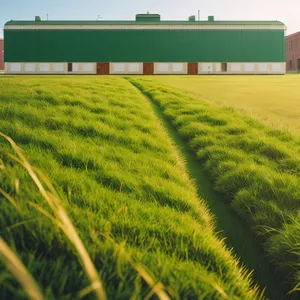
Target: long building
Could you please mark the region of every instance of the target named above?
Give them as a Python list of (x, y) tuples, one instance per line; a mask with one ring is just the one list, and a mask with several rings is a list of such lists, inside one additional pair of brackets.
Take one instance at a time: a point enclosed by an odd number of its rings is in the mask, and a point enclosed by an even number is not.
[(0, 38), (0, 69), (1, 71), (4, 70), (4, 40)]
[(216, 21), (212, 16), (206, 21), (196, 21), (194, 16), (190, 17), (188, 21), (162, 21), (159, 14), (137, 14), (135, 21), (43, 21), (37, 16), (34, 21), (10, 21), (5, 24), (4, 32), (5, 44), (5, 73), (17, 74), (164, 74), (284, 74), (286, 70), (285, 25), (278, 21)]
[(300, 32), (297, 32), (286, 37), (286, 66), (287, 72), (300, 72)]

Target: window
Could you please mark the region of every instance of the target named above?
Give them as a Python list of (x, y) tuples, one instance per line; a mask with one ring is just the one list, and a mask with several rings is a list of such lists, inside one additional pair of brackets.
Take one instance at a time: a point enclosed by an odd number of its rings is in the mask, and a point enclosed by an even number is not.
[(129, 63), (128, 66), (128, 72), (134, 73), (138, 73), (140, 70), (140, 64), (138, 63)]
[(64, 64), (62, 63), (55, 63), (53, 66), (54, 72), (64, 72)]
[(259, 71), (263, 73), (268, 73), (269, 71), (269, 64), (267, 63), (260, 63), (259, 66)]
[(113, 63), (112, 65), (114, 73), (115, 72), (119, 72), (124, 73), (125, 71), (125, 64), (123, 63)]
[(39, 66), (39, 71), (42, 72), (50, 72), (50, 63), (40, 63)]
[(244, 71), (247, 72), (254, 72), (255, 71), (255, 67), (253, 63), (245, 63), (244, 66)]
[(229, 71), (234, 72), (240, 72), (241, 70), (241, 64), (239, 63), (231, 63), (231, 70)]
[(79, 63), (72, 63), (72, 72), (79, 72), (79, 68), (81, 64)]
[(223, 72), (227, 72), (227, 63), (222, 63), (221, 66), (221, 71)]
[(180, 73), (184, 72), (184, 64), (182, 63), (173, 63), (172, 66), (172, 72), (175, 73)]
[(169, 71), (169, 64), (167, 63), (158, 63), (157, 62), (156, 67), (157, 72), (161, 72), (168, 73)]
[(34, 72), (35, 70), (35, 64), (33, 63), (25, 63), (24, 66), (25, 72)]
[(272, 72), (275, 73), (280, 73), (281, 71), (281, 63), (272, 63), (271, 66)]
[(92, 63), (86, 63), (82, 64), (82, 70), (85, 72), (93, 72), (94, 68), (94, 64)]
[(203, 73), (204, 72), (211, 73), (213, 70), (213, 63), (202, 63), (201, 68)]
[(73, 64), (72, 63), (68, 63), (68, 72), (72, 72), (73, 70)]
[(9, 66), (10, 72), (21, 72), (21, 63), (10, 63)]

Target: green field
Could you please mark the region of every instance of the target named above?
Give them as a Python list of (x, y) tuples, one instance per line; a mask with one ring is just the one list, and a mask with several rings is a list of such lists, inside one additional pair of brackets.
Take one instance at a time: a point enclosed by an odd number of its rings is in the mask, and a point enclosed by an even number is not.
[[(248, 275), (214, 232), (213, 220), (204, 202), (198, 198), (195, 187), (187, 172), (182, 159), (153, 112), (150, 103), (126, 80), (118, 78), (70, 77), (3, 77), (0, 82), (0, 127), (2, 132), (10, 136), (24, 150), (32, 165), (36, 166), (46, 174), (54, 184), (66, 209), (98, 270), (107, 298), (145, 298), (153, 288), (130, 262), (145, 269), (156, 284), (160, 283), (166, 294), (173, 298), (196, 297), (222, 298), (226, 297), (245, 298), (257, 298), (256, 289), (252, 286)], [(39, 207), (51, 214), (51, 211), (22, 167), (12, 160), (8, 153), (13, 153), (6, 141), (1, 139), (1, 186), (14, 200), (15, 205), (1, 197), (1, 236), (21, 258), (47, 298), (62, 298), (75, 299), (81, 290), (90, 285), (76, 256), (76, 252), (56, 225), (34, 208)], [(1, 265), (1, 298), (20, 297), (25, 293)]]
[[(12, 138), (23, 151), (47, 191), (44, 195), (32, 179), (29, 166), (14, 158), (19, 155), (4, 138), (0, 138), (0, 236), (19, 257), (35, 280), (42, 294), (48, 299), (76, 299), (81, 297), (104, 299), (103, 293), (110, 299), (169, 299), (258, 299), (262, 298), (283, 299), (281, 292), (297, 299), (300, 280), (300, 141), (297, 135), (297, 124), (291, 129), (288, 113), (296, 115), (298, 76), (285, 76), (163, 77), (25, 76), (0, 76), (0, 132)], [(14, 276), (0, 243), (0, 299), (26, 298), (26, 291)], [(72, 221), (97, 271), (98, 277), (91, 280), (76, 246), (74, 235), (62, 223), (61, 204)], [(273, 97), (277, 99), (275, 110), (282, 113), (276, 117), (267, 106)], [(53, 205), (47, 201), (48, 195), (57, 200)], [(54, 190), (38, 169), (54, 184)], [(280, 107), (278, 91), (285, 100)], [(196, 178), (197, 172), (203, 172), (203, 179)], [(91, 281), (99, 284), (90, 289)], [(200, 192), (211, 187), (210, 193)], [(101, 295), (99, 281), (104, 289)]]
[(221, 106), (231, 106), (246, 111), (247, 114), (251, 116), (267, 122), (271, 125), (287, 130), (300, 135), (300, 103), (299, 98), (300, 80), (300, 76), (296, 73), (295, 75), (277, 76), (200, 76), (187, 77), (185, 76), (167, 77), (168, 76), (153, 77), (153, 81), (155, 82), (184, 90), (199, 98)]
[(163, 113), (172, 123), (181, 135), (189, 144), (191, 149), (197, 157), (199, 162), (199, 167), (203, 168), (214, 184), (214, 188), (244, 221), (260, 240), (266, 255), (272, 262), (285, 281), (297, 290), (300, 282), (299, 264), (300, 260), (300, 160), (300, 139), (287, 132), (268, 126), (229, 107), (219, 106), (212, 103), (187, 94), (179, 88), (169, 87), (151, 78), (137, 78), (131, 80), (142, 92), (159, 105)]

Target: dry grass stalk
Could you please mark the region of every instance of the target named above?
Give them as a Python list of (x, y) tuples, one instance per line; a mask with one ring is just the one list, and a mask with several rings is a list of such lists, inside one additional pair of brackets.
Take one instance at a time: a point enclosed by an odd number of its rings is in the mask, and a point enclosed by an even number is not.
[(24, 288), (25, 291), (30, 299), (39, 300), (45, 299), (41, 293), (39, 288), (36, 282), (23, 264), (2, 238), (0, 238), (0, 256), (10, 271), (20, 283)]
[[(97, 271), (90, 257), (77, 232), (75, 228), (62, 205), (60, 200), (53, 186), (47, 178), (39, 172), (39, 176), (41, 177), (48, 188), (51, 192), (47, 191), (44, 187), (35, 170), (28, 161), (23, 153), (22, 149), (18, 147), (16, 143), (9, 137), (2, 133), (0, 133), (0, 136), (7, 140), (18, 155), (19, 159), (16, 159), (27, 171), (37, 187), (39, 191), (50, 207), (56, 217), (56, 223), (61, 229), (74, 246), (78, 253), (80, 259), (83, 265), (87, 275), (91, 282), (91, 286), (93, 286), (97, 297), (97, 299), (106, 300), (106, 295), (102, 284)], [(48, 212), (45, 216), (49, 217)]]
[(144, 280), (152, 290), (150, 292), (145, 298), (146, 299), (150, 299), (153, 294), (157, 294), (155, 295), (161, 300), (167, 300), (171, 299), (169, 297), (164, 290), (165, 288), (163, 284), (164, 283), (159, 282), (155, 283), (155, 282), (149, 273), (140, 265), (135, 263), (132, 259), (130, 255), (126, 252), (125, 245), (124, 243), (120, 245), (115, 242), (114, 239), (107, 235), (103, 234), (100, 234), (107, 239), (112, 243), (114, 247), (119, 248), (119, 251), (137, 272)]

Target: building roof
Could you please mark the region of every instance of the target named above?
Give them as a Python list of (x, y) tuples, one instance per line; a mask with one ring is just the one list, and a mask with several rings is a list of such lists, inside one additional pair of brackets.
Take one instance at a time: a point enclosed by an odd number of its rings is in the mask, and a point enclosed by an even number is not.
[(191, 21), (173, 21), (145, 22), (137, 21), (117, 21), (112, 20), (108, 21), (98, 21), (89, 20), (91, 21), (77, 20), (63, 20), (51, 21), (53, 20), (45, 21), (46, 20), (40, 21), (25, 21), (11, 20), (4, 25), (66, 25), (124, 25), (284, 25), (284, 23), (277, 21)]
[(300, 31), (295, 33), (294, 33), (286, 36), (286, 39), (292, 38), (300, 35)]
[(146, 18), (160, 17), (160, 14), (152, 14), (146, 13), (148, 14), (137, 14), (136, 17), (148, 17)]

